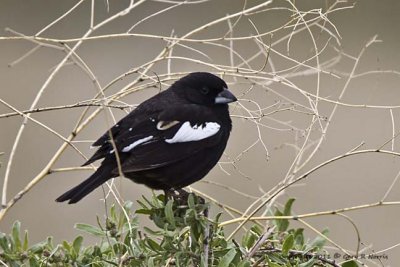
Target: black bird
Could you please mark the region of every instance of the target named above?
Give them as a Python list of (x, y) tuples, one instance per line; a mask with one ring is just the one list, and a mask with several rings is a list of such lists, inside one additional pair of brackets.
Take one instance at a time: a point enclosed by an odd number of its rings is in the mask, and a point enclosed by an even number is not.
[(226, 146), (232, 127), (232, 123), (229, 115), (228, 104), (237, 100), (235, 96), (228, 90), (225, 82), (213, 74), (202, 72), (196, 72), (188, 75), (175, 82), (170, 88), (145, 101), (129, 114), (123, 118), (92, 145), (99, 148), (95, 153), (83, 166), (90, 164), (99, 159), (104, 159), (98, 169), (85, 181), (60, 196), (56, 201), (61, 202), (76, 203), (96, 188), (111, 178), (119, 176), (121, 171), (123, 176), (137, 183), (144, 184), (150, 188), (164, 191), (180, 189), (202, 179), (216, 164), (220, 158)]

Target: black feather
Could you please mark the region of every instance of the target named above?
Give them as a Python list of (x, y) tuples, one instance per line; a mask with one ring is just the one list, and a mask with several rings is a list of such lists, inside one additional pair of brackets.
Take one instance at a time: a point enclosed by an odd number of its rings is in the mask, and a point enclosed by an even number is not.
[(58, 202), (67, 201), (71, 203), (76, 203), (99, 186), (111, 178), (119, 176), (119, 172), (115, 154), (118, 154), (123, 175), (134, 182), (144, 184), (153, 189), (179, 189), (201, 179), (216, 165), (226, 146), (232, 126), (227, 103), (236, 101), (235, 97), (228, 91), (226, 83), (221, 79), (209, 73), (192, 73), (175, 82), (170, 88), (145, 101), (134, 110), (101, 136), (93, 145), (99, 148), (94, 154), (84, 165), (88, 165), (100, 159), (104, 159), (97, 171), (85, 181), (57, 198)]
[(111, 178), (118, 176), (111, 173), (114, 168), (113, 164), (102, 164), (91, 176), (78, 185), (66, 192), (55, 200), (58, 202), (68, 201), (70, 205), (79, 201), (88, 194)]

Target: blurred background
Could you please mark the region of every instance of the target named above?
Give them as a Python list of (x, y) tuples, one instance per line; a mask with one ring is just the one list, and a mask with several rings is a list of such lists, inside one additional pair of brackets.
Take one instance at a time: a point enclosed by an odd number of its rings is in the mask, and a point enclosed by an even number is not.
[[(119, 13), (129, 6), (129, 1), (96, 1), (91, 17), (91, 1), (42, 1), (5, 0), (0, 2), (0, 36), (38, 36), (54, 40), (42, 40), (39, 48), (35, 42), (23, 39), (13, 40), (5, 38), (0, 39), (0, 137), (1, 166), (0, 181), (2, 186), (16, 135), (24, 119), (20, 116), (3, 115), (13, 111), (6, 103), (21, 111), (29, 110), (38, 93), (68, 52), (78, 41), (89, 29), (92, 18), (94, 26), (101, 24), (90, 36), (109, 36), (105, 38), (84, 40), (76, 50), (75, 60), (66, 62), (46, 87), (35, 108), (64, 106), (91, 102), (99, 91), (82, 62), (90, 69), (102, 89), (115, 80), (104, 93), (108, 99), (129, 91), (113, 105), (135, 105), (165, 89), (185, 72), (208, 71), (222, 75), (241, 102), (231, 106), (234, 129), (224, 157), (208, 176), (192, 186), (222, 203), (244, 211), (258, 198), (273, 188), (286, 177), (293, 179), (325, 161), (343, 154), (362, 144), (358, 149), (382, 149), (399, 152), (400, 146), (398, 138), (390, 139), (400, 131), (399, 46), (400, 2), (394, 0), (332, 1), (239, 1), (235, 0), (201, 1), (139, 1), (129, 12)], [(381, 153), (365, 153), (344, 158), (322, 167), (294, 186), (290, 187), (274, 201), (283, 204), (288, 197), (295, 197), (294, 212), (300, 214), (331, 210), (375, 203), (381, 200), (399, 202), (400, 184), (394, 182), (400, 170), (400, 157)], [(15, 219), (21, 221), (23, 229), (28, 229), (33, 243), (51, 235), (57, 240), (69, 239), (77, 233), (73, 224), (80, 222), (96, 224), (96, 216), (105, 217), (104, 190), (98, 189), (76, 205), (54, 202), (55, 198), (90, 175), (92, 169), (52, 173), (46, 176), (9, 210), (0, 222), (0, 231), (8, 232)], [(348, 212), (361, 235), (361, 248), (366, 254), (393, 248), (380, 253), (388, 258), (367, 263), (373, 266), (396, 266), (400, 259), (399, 205), (387, 205)], [(59, 137), (30, 120), (22, 133), (8, 176), (7, 202), (31, 181), (48, 164), (64, 141)], [(357, 236), (353, 225), (341, 216), (318, 216), (305, 220), (319, 230), (330, 229), (329, 237), (344, 248), (354, 251), (357, 245)], [(80, 107), (33, 113), (31, 117), (67, 138), (85, 109)], [(73, 143), (88, 158), (93, 152), (88, 146), (114, 123), (109, 109), (105, 109), (80, 132)], [(135, 200), (152, 193), (149, 189), (123, 179), (116, 179), (115, 184), (124, 199)], [(73, 149), (68, 146), (50, 169), (78, 167), (86, 160)], [(146, 72), (145, 68), (174, 40), (160, 37), (182, 37), (196, 29), (196, 33), (187, 37), (193, 40), (179, 42)], [(265, 5), (244, 14), (201, 28), (208, 23), (259, 5)], [(126, 109), (110, 109), (116, 121), (130, 111)], [(128, 85), (144, 73), (144, 83)], [(85, 119), (99, 108), (91, 107)], [(54, 24), (49, 25), (63, 14), (67, 14)], [(157, 84), (157, 75), (164, 82)], [(67, 13), (75, 4), (79, 4), (75, 9)], [(130, 70), (136, 71), (124, 76)]]

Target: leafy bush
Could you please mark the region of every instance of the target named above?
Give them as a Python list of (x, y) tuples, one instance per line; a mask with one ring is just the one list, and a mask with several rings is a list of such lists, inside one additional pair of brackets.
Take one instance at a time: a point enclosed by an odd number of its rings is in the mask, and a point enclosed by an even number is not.
[[(224, 228), (218, 224), (220, 213), (212, 221), (208, 217), (209, 205), (191, 193), (184, 206), (172, 200), (165, 201), (164, 195), (155, 196), (151, 199), (143, 198), (139, 203), (141, 208), (132, 213), (132, 202), (126, 202), (122, 210), (112, 205), (108, 216), (104, 222), (98, 221), (98, 225), (76, 224), (76, 229), (99, 238), (98, 244), (90, 245), (86, 247), (82, 246), (83, 237), (79, 235), (71, 242), (64, 241), (59, 244), (54, 244), (52, 237), (48, 237), (45, 241), (29, 246), (27, 230), (21, 240), (21, 225), (18, 221), (14, 223), (10, 234), (0, 233), (0, 260), (9, 266), (150, 266), (211, 266), (224, 267), (237, 266), (241, 267), (260, 266), (278, 267), (283, 266), (296, 266), (300, 267), (317, 266), (340, 266), (329, 258), (327, 253), (324, 249), (325, 239), (318, 237), (311, 241), (306, 241), (302, 228), (293, 229), (289, 227), (289, 220), (284, 219), (274, 220), (272, 225), (265, 232), (261, 226), (255, 223), (244, 233), (240, 242), (233, 240), (226, 240)], [(139, 226), (138, 221), (139, 214), (146, 215), (155, 223), (154, 229)], [(275, 215), (290, 215), (291, 207), (294, 200), (290, 198), (282, 211), (276, 208)], [(345, 266), (358, 266), (353, 262), (347, 262)]]

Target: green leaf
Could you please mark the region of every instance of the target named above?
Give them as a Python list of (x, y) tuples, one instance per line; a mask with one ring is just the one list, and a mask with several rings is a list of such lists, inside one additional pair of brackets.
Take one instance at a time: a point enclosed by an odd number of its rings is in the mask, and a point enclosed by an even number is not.
[(214, 223), (217, 225), (220, 219), (223, 214), (222, 212), (219, 212), (215, 217)]
[(148, 260), (147, 265), (149, 267), (155, 267), (154, 261), (154, 257), (150, 257)]
[[(289, 225), (288, 220), (280, 219), (276, 219), (275, 221), (274, 219), (274, 223), (277, 227), (277, 231), (279, 232), (283, 232), (286, 231)], [(277, 209), (274, 214), (274, 216), (283, 216), (283, 213), (279, 210)]]
[(353, 260), (351, 260), (349, 261), (344, 262), (340, 265), (343, 267), (358, 267), (358, 264)]
[(23, 247), (22, 247), (24, 252), (25, 251), (28, 249), (28, 244), (29, 240), (28, 236), (28, 232), (29, 231), (25, 230), (24, 238)]
[(137, 200), (137, 203), (144, 209), (148, 210), (149, 208), (143, 201), (139, 200)]
[(13, 240), (16, 250), (20, 251), (22, 247), (21, 245), (20, 234), (20, 229), (21, 223), (19, 221), (15, 221), (12, 228), (12, 236)]
[(117, 216), (115, 204), (114, 203), (111, 207), (110, 212), (110, 217), (115, 220), (116, 220)]
[(159, 231), (152, 230), (151, 228), (144, 226), (143, 229), (144, 231), (150, 234), (159, 236), (161, 232)]
[(83, 237), (82, 236), (78, 236), (78, 238), (77, 236), (73, 242), (72, 246), (74, 249), (77, 255), (79, 255), (80, 250), (82, 245), (83, 239)]
[(294, 235), (295, 245), (297, 245), (300, 249), (304, 244), (304, 233), (303, 235), (304, 230), (303, 228), (299, 228), (295, 230), (293, 234)]
[(294, 198), (290, 198), (286, 203), (284, 208), (283, 215), (285, 216), (289, 216), (291, 215), (291, 211), (292, 205), (293, 204), (295, 200)]
[(38, 267), (40, 266), (39, 262), (35, 257), (31, 257), (29, 260), (29, 266), (32, 267)]
[(44, 249), (46, 247), (47, 243), (46, 241), (42, 241), (42, 242), (35, 244), (29, 248), (30, 251), (35, 254), (37, 253), (41, 253)]
[(257, 236), (258, 237), (262, 235), (264, 231), (263, 230), (259, 225), (256, 224), (252, 226), (250, 230), (256, 234)]
[(232, 248), (222, 257), (218, 265), (218, 267), (229, 267), (229, 264), (232, 262), (236, 255), (236, 250), (233, 248)]
[[(324, 246), (326, 242), (326, 238), (325, 238), (322, 236), (318, 235), (311, 243), (311, 247), (313, 248), (322, 249)], [(329, 230), (328, 229), (324, 229), (321, 233), (325, 236), (327, 236), (329, 234)]]
[(251, 231), (247, 231), (244, 235), (242, 239), (242, 246), (248, 249), (250, 249), (254, 244), (257, 239), (256, 235)]
[(88, 233), (92, 235), (100, 237), (104, 237), (106, 236), (104, 232), (98, 227), (87, 224), (82, 223), (79, 223), (75, 224), (75, 229)]
[(135, 211), (136, 214), (140, 214), (149, 215), (153, 213), (154, 212), (148, 209), (139, 209)]
[[(284, 211), (282, 213), (278, 208), (275, 212), (274, 215), (277, 216), (290, 216), (291, 214), (292, 205), (296, 199), (290, 198), (286, 203), (284, 207)], [(276, 221), (275, 219), (275, 224), (277, 227), (278, 232), (284, 232), (288, 229), (289, 225), (289, 220), (285, 219), (277, 219)]]
[(153, 240), (149, 238), (147, 239), (146, 240), (146, 241), (149, 247), (154, 251), (159, 252), (157, 251), (162, 251), (162, 249), (160, 245), (156, 242)]
[(175, 221), (173, 209), (173, 200), (169, 200), (165, 206), (164, 211), (165, 212), (165, 216), (167, 220), (171, 225), (175, 227)]
[(63, 241), (62, 244), (65, 250), (69, 252), (70, 253), (71, 252), (71, 248), (70, 244), (66, 241)]
[(9, 252), (10, 250), (9, 246), (7, 245), (9, 244), (8, 239), (6, 235), (2, 233), (0, 233), (0, 246), (3, 250), (5, 252)]
[(124, 207), (125, 210), (129, 215), (131, 208), (132, 210), (133, 202), (128, 200), (128, 201), (125, 202), (123, 207)]
[(311, 258), (310, 260), (304, 263), (302, 263), (298, 266), (301, 267), (313, 267), (315, 262), (316, 262), (316, 259), (315, 258)]
[(237, 266), (238, 267), (250, 267), (251, 266), (251, 262), (247, 260), (244, 260), (240, 262)]
[[(279, 232), (283, 232), (287, 231), (287, 230), (289, 227), (289, 220), (285, 219), (281, 219), (280, 222), (278, 229)], [(286, 215), (282, 215), (280, 216), (284, 216)]]
[(267, 258), (268, 265), (266, 266), (271, 267), (282, 267), (282, 265), (276, 263), (269, 260), (271, 259)]
[(294, 236), (291, 234), (287, 236), (284, 241), (282, 247), (282, 253), (284, 256), (288, 256), (289, 252), (289, 250), (293, 248), (294, 242)]
[(52, 236), (48, 236), (46, 241), (46, 245), (50, 248), (53, 248), (53, 237)]
[(194, 196), (195, 198), (194, 194), (190, 193), (188, 197), (188, 203), (187, 201), (189, 209), (195, 209), (195, 201)]

